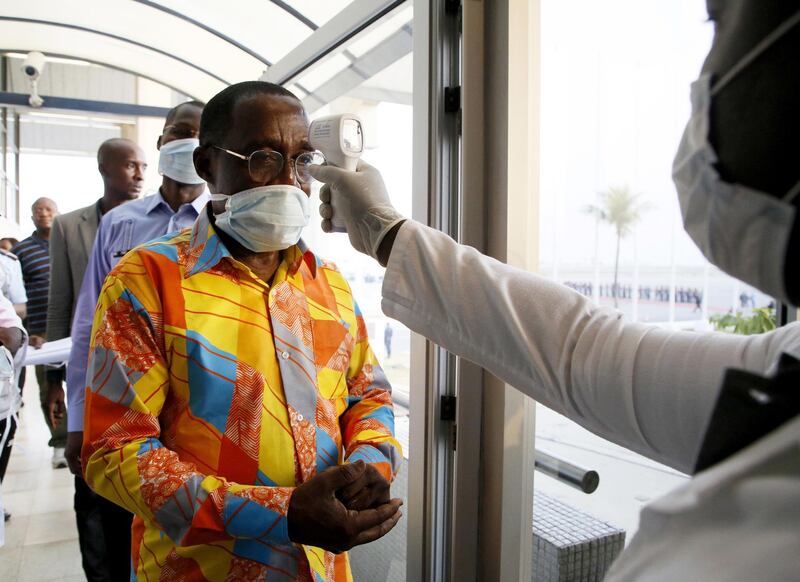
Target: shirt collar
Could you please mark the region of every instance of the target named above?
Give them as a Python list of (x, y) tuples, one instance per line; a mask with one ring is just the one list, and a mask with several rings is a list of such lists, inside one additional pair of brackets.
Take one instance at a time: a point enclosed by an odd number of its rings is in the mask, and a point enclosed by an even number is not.
[[(233, 258), (229, 251), (217, 233), (210, 216), (212, 211), (210, 204), (205, 211), (200, 213), (192, 228), (187, 256), (186, 271), (185, 278), (204, 272), (215, 266), (225, 257)], [(312, 278), (316, 278), (319, 260), (302, 239), (296, 244), (283, 251), (283, 262), (287, 263), (287, 271), (289, 275), (295, 275), (304, 264)]]
[[(172, 209), (163, 197), (159, 188), (155, 193), (147, 198), (149, 202), (145, 210), (145, 214), (150, 214), (162, 205), (171, 213), (173, 213)], [(207, 189), (194, 200), (190, 204), (198, 215), (200, 215), (203, 208), (209, 200), (210, 195)]]

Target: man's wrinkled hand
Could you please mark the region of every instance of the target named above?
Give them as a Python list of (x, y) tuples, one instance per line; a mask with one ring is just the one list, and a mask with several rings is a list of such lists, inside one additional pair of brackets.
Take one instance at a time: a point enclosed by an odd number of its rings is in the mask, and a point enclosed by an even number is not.
[(367, 464), (364, 472), (361, 477), (338, 492), (337, 496), (348, 509), (359, 511), (377, 507), (390, 501), (390, 484), (373, 465)]
[(81, 478), (82, 476), (81, 451), (83, 438), (83, 434), (82, 430), (77, 432), (68, 432), (65, 450), (65, 456), (71, 473)]
[(292, 495), (287, 516), (289, 535), (292, 542), (318, 547), (336, 553), (346, 551), (355, 546), (371, 542), (385, 535), (396, 525), (402, 515), (400, 508), (403, 502), (399, 499), (393, 499), (369, 509), (361, 511), (346, 508), (336, 495), (337, 491), (345, 488), (361, 479), (366, 471), (366, 466), (361, 460), (353, 464), (342, 465), (330, 468), (296, 488)]
[(45, 342), (45, 338), (39, 335), (30, 335), (29, 338), (29, 345), (35, 349), (40, 349)]
[(57, 427), (64, 418), (66, 413), (65, 396), (63, 386), (61, 382), (55, 382), (47, 381), (48, 388), (46, 401), (49, 418), (52, 426)]

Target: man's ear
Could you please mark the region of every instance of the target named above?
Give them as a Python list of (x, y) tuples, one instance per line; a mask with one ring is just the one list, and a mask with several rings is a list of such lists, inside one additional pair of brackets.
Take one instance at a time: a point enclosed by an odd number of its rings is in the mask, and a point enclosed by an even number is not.
[(162, 143), (162, 135), (159, 135), (158, 139), (157, 137), (157, 141), (156, 146), (157, 150), (160, 150)]
[(108, 174), (103, 165), (99, 163), (98, 166), (98, 170), (101, 176), (106, 177)]
[(212, 170), (212, 165), (210, 155), (210, 148), (203, 146), (198, 146), (193, 152), (193, 160), (196, 172), (208, 185), (211, 192), (215, 192), (214, 183), (214, 178)]

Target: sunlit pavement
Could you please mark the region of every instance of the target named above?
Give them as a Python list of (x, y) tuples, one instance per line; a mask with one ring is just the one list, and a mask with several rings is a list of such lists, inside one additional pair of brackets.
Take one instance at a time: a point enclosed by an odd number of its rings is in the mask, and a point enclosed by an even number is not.
[(560, 415), (538, 405), (536, 417), (536, 448), (545, 452), (599, 473), (600, 483), (596, 491), (588, 495), (539, 472), (535, 475), (534, 488), (614, 525), (627, 531), (626, 544), (638, 528), (640, 510), (645, 505), (688, 481), (688, 476), (652, 461), (598, 437)]

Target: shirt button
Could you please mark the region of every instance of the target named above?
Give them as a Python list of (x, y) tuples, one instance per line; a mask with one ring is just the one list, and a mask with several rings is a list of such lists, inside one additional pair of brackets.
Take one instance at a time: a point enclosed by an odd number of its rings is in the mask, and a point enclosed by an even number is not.
[(281, 351), (281, 356), (283, 359), (287, 359), (289, 358), (289, 354), (288, 351), (283, 351), (282, 353)]

